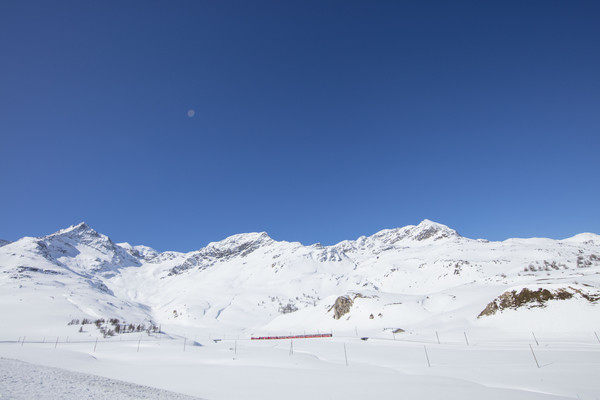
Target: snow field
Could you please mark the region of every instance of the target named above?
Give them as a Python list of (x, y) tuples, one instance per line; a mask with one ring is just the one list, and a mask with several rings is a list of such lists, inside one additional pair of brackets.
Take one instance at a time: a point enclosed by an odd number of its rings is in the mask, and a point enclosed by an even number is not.
[[(360, 399), (376, 396), (402, 396), (414, 399), (438, 399), (441, 394), (450, 399), (479, 399), (483, 397), (494, 399), (542, 399), (563, 398), (596, 399), (600, 394), (597, 379), (600, 373), (600, 344), (593, 334), (568, 337), (541, 332), (536, 335), (539, 347), (531, 335), (472, 336), (467, 347), (463, 332), (443, 332), (439, 345), (434, 331), (417, 335), (399, 334), (395, 338), (370, 338), (366, 341), (350, 336), (315, 339), (252, 341), (246, 338), (215, 341), (207, 338), (153, 338), (146, 335), (128, 338), (100, 339), (94, 353), (95, 341), (60, 343), (55, 350), (55, 343), (0, 342), (0, 356), (129, 382), (207, 399), (282, 399), (331, 398)], [(531, 344), (541, 367), (537, 366), (529, 348)], [(425, 354), (425, 347), (430, 361), (430, 368)], [(349, 362), (346, 367), (344, 348)]]
[(18, 400), (41, 399), (50, 399), (77, 400), (83, 399), (100, 400), (132, 400), (137, 399), (191, 400), (195, 398), (171, 392), (91, 375), (73, 372), (55, 368), (44, 367), (15, 360), (0, 358), (0, 398)]

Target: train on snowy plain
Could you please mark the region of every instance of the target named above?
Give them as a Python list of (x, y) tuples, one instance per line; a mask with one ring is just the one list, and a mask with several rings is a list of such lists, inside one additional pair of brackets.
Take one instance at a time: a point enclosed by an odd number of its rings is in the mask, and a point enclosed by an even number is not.
[(323, 334), (308, 334), (300, 335), (278, 336), (267, 336), (255, 337), (251, 337), (251, 340), (267, 340), (290, 339), (298, 339), (319, 338), (323, 338), (332, 337), (331, 333), (325, 333)]

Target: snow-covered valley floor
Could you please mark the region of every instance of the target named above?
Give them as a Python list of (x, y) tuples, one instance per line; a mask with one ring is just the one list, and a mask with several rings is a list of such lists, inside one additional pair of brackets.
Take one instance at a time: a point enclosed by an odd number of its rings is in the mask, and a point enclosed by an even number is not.
[(196, 398), (176, 393), (92, 375), (74, 372), (62, 369), (40, 366), (16, 360), (0, 358), (0, 398), (5, 399), (23, 400), (36, 399), (51, 399), (74, 400), (86, 399), (93, 400), (132, 400), (137, 399), (192, 400)]
[[(190, 338), (154, 336), (128, 334), (108, 339), (75, 340), (40, 338), (15, 338), (0, 342), (1, 372), (0, 393), (1, 399), (54, 398), (130, 399), (182, 398), (186, 395), (212, 400), (231, 399), (360, 399), (386, 397), (421, 399), (590, 399), (600, 399), (600, 344), (593, 332), (565, 335), (538, 333), (535, 338), (529, 333), (492, 336), (451, 332), (441, 333), (439, 345), (434, 331), (420, 334), (405, 333), (387, 337), (373, 333), (367, 341), (350, 334), (318, 339), (255, 341), (233, 335), (215, 341), (216, 336)], [(69, 372), (45, 367), (59, 368), (84, 374), (75, 376)], [(167, 394), (151, 388), (172, 391), (183, 395)], [(19, 360), (37, 365), (25, 364), (12, 360)]]

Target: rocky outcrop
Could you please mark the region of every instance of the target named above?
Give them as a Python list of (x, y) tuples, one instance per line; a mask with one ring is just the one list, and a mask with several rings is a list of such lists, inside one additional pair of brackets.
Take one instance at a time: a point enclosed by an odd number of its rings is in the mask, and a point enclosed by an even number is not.
[(349, 312), (356, 298), (364, 298), (366, 297), (359, 293), (356, 293), (351, 296), (349, 295), (339, 296), (336, 300), (334, 304), (329, 308), (328, 312), (331, 312), (333, 310), (334, 313), (333, 318), (339, 320), (341, 317)]
[(600, 292), (588, 293), (580, 289), (574, 288), (569, 286), (568, 288), (561, 288), (552, 290), (541, 288), (534, 290), (524, 288), (518, 292), (515, 290), (505, 292), (488, 304), (478, 316), (478, 318), (495, 314), (505, 309), (517, 309), (523, 307), (531, 308), (536, 307), (545, 307), (545, 303), (551, 300), (565, 300), (570, 299), (577, 295), (590, 302), (595, 302), (600, 300)]
[(348, 313), (353, 303), (353, 299), (348, 296), (339, 296), (336, 300), (333, 306), (329, 310), (329, 311), (333, 310), (334, 313), (333, 318), (338, 320), (344, 315)]
[(274, 242), (265, 231), (260, 233), (252, 233), (233, 235), (219, 242), (214, 242), (199, 250), (190, 254), (182, 264), (172, 267), (169, 272), (169, 276), (176, 275), (193, 268), (205, 269), (212, 266), (218, 262), (224, 262), (236, 257), (245, 257), (259, 248), (273, 244)]

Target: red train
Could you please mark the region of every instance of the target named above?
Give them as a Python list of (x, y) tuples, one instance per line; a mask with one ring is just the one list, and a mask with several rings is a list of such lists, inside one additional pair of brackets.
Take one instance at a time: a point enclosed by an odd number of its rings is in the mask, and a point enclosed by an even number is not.
[(284, 336), (277, 336), (251, 337), (251, 340), (267, 340), (288, 339), (293, 339), (314, 338), (321, 338), (332, 337), (332, 336), (331, 332), (326, 334), (311, 334)]

